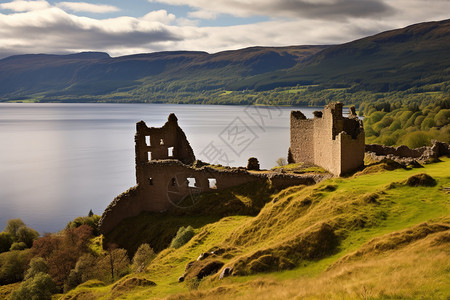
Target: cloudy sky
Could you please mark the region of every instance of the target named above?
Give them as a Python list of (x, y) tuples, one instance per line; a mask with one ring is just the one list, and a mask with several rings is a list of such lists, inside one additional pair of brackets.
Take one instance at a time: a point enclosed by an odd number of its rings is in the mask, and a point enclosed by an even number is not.
[(0, 58), (15, 54), (30, 53), (51, 53), (60, 54), (84, 51), (104, 51), (113, 56), (169, 50), (203, 50), (211, 53), (224, 50), (244, 48), (250, 46), (276, 46), (342, 43), (383, 31), (402, 27), (416, 23), (450, 18), (450, 0), (109, 0), (86, 0), (82, 2), (43, 0), (0, 0)]

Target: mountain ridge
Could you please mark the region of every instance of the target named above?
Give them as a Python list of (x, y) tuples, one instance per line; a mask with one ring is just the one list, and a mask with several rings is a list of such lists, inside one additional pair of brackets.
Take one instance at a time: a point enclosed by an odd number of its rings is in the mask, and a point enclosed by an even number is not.
[[(307, 86), (317, 89), (344, 88), (354, 91), (368, 91), (372, 93), (404, 91), (437, 84), (441, 92), (448, 92), (450, 80), (450, 20), (418, 23), (404, 28), (388, 31), (339, 45), (313, 45), (278, 47), (252, 47), (236, 50), (229, 50), (211, 54), (203, 51), (168, 51), (112, 57), (103, 52), (85, 52), (67, 55), (35, 54), (12, 56), (0, 60), (0, 101), (29, 100), (40, 102), (98, 102), (116, 101), (121, 102), (189, 102), (208, 98), (211, 103), (215, 103), (217, 96), (227, 91), (269, 91), (284, 87)], [(251, 99), (246, 99), (244, 103), (256, 103)]]

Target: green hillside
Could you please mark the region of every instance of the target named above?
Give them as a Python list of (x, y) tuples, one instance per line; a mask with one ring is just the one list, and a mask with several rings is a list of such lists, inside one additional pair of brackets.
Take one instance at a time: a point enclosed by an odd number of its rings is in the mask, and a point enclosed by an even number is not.
[(305, 85), (316, 84), (334, 88), (352, 87), (354, 91), (363, 90), (378, 92), (401, 91), (407, 90), (413, 87), (419, 88), (426, 85), (440, 83), (449, 80), (450, 72), (450, 20), (439, 22), (432, 22), (413, 25), (402, 29), (389, 31), (341, 45), (330, 47), (311, 57), (307, 61), (285, 71), (279, 71), (269, 75), (260, 75), (236, 84), (236, 89), (249, 88), (260, 90), (271, 89), (275, 87), (296, 85), (300, 83)]
[(375, 102), (380, 99), (392, 102), (400, 100), (405, 102), (430, 103), (450, 92), (450, 19), (438, 22), (430, 22), (412, 25), (405, 28), (393, 30), (340, 45), (324, 46), (258, 47), (209, 54), (205, 52), (181, 51), (150, 53), (111, 58), (107, 53), (82, 53), (70, 55), (28, 55), (14, 56), (0, 60), (0, 101), (73, 102), (129, 102), (209, 104), (322, 105), (332, 101), (341, 101), (348, 105), (353, 104), (359, 105), (363, 101)]
[[(194, 210), (189, 213), (178, 213), (176, 218), (181, 226), (192, 225), (195, 229), (195, 236), (183, 247), (163, 249), (142, 273), (133, 273), (111, 285), (104, 285), (98, 282), (87, 282), (64, 295), (61, 299), (147, 299), (151, 298), (186, 299), (285, 299), (290, 298), (325, 299), (448, 299), (450, 292), (449, 276), (450, 206), (448, 189), (450, 185), (450, 158), (443, 158), (441, 162), (418, 169), (383, 171), (383, 164), (368, 166), (364, 172), (351, 177), (330, 179), (314, 186), (296, 186), (277, 192), (264, 188), (258, 197), (248, 200), (250, 186), (229, 192), (227, 197), (211, 194), (202, 198), (198, 205), (209, 208), (215, 202), (217, 210), (209, 209), (213, 218), (207, 222), (204, 214)], [(133, 232), (139, 232), (149, 241), (161, 233), (152, 229), (165, 222), (172, 222), (168, 216), (142, 215), (123, 222), (114, 234), (133, 240)], [(237, 209), (235, 214), (223, 210), (222, 201), (226, 202), (229, 197), (239, 199), (249, 207), (257, 207), (257, 203), (266, 203), (258, 213)], [(219, 280), (219, 273), (226, 267), (232, 268), (232, 276)], [(205, 270), (221, 265), (218, 272), (205, 277)], [(215, 251), (205, 259), (197, 260), (200, 253)], [(178, 283), (178, 278), (184, 274), (185, 282)], [(150, 280), (157, 285), (148, 285)], [(259, 198), (263, 202), (255, 202)]]

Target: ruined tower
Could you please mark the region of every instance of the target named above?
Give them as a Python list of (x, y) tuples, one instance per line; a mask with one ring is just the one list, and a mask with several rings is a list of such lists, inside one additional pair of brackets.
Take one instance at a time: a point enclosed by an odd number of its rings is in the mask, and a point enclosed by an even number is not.
[(297, 163), (301, 162), (312, 163), (322, 167), (335, 175), (339, 176), (357, 169), (363, 165), (365, 142), (365, 136), (362, 123), (355, 114), (354, 109), (350, 109), (349, 118), (343, 117), (342, 113), (343, 103), (334, 103), (326, 106), (323, 111), (315, 111), (313, 119), (308, 119), (299, 111), (292, 111), (290, 119), (290, 138), (289, 163)]

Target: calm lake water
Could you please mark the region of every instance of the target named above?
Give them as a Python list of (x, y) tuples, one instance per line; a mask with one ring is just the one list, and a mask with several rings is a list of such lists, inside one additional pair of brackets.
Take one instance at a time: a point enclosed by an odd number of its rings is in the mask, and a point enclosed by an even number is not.
[[(270, 168), (276, 165), (276, 159), (286, 157), (289, 145), (289, 112), (294, 108), (192, 105), (138, 104), (0, 104), (0, 231), (4, 228), (7, 219), (20, 218), (29, 226), (41, 232), (54, 232), (64, 228), (65, 224), (76, 216), (85, 215), (91, 210), (100, 215), (114, 197), (135, 185), (134, 160), (134, 138), (136, 122), (143, 120), (150, 126), (159, 127), (163, 125), (171, 111), (177, 115), (179, 124), (186, 134), (197, 158), (203, 161), (235, 166), (245, 166), (249, 157), (254, 156), (258, 158), (262, 168)], [(300, 108), (308, 118), (316, 108)]]

